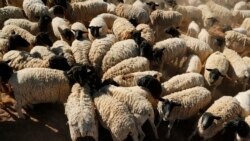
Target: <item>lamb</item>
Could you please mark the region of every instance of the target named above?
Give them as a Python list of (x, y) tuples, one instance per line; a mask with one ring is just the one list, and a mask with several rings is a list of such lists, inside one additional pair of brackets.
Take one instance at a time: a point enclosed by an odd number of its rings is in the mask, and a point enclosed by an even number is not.
[(243, 85), (243, 90), (245, 90), (247, 85), (247, 83), (249, 79), (249, 69), (247, 65), (244, 61), (238, 54), (238, 53), (231, 49), (227, 48), (226, 47), (223, 51), (223, 53), (229, 62), (230, 63), (228, 72), (228, 76), (233, 80)]
[(199, 135), (205, 139), (206, 139), (210, 138), (214, 136), (220, 131), (223, 129), (223, 124), (233, 119), (234, 119), (241, 114), (242, 110), (242, 109), (239, 102), (234, 98), (230, 96), (223, 96), (214, 102), (199, 119), (197, 127)]
[(149, 62), (146, 58), (142, 57), (133, 57), (135, 58), (130, 58), (122, 61), (114, 66), (108, 69), (103, 75), (102, 79), (103, 81), (107, 79), (112, 78), (119, 75), (131, 73), (141, 71), (145, 71), (149, 70)]
[(98, 17), (93, 18), (90, 23), (89, 25), (88, 34), (89, 39), (92, 41), (97, 38), (100, 38), (106, 36), (106, 35), (108, 32), (108, 27), (106, 23), (103, 18), (96, 16)]
[(137, 126), (134, 120), (133, 116), (130, 112), (127, 106), (123, 103), (117, 100), (110, 95), (107, 94), (103, 92), (99, 91), (94, 94), (94, 103), (96, 107), (99, 118), (98, 118), (102, 126), (110, 131), (113, 141), (121, 141), (125, 140), (128, 135), (132, 135), (133, 141), (139, 141), (138, 136)]
[(160, 72), (156, 71), (142, 71), (144, 72), (139, 72), (131, 73), (123, 75), (120, 75), (113, 78), (114, 81), (118, 84), (120, 85), (118, 86), (129, 87), (136, 86), (138, 81), (143, 77), (147, 75), (150, 75), (154, 77), (159, 81), (161, 80), (161, 78), (162, 74)]
[(70, 29), (70, 22), (68, 20), (58, 17), (56, 17), (52, 19), (52, 24), (51, 22), (52, 26), (53, 32), (56, 38), (59, 39), (66, 41), (70, 46), (74, 39), (74, 35), (73, 33)]
[(149, 19), (149, 13), (141, 7), (134, 6), (127, 4), (122, 4), (122, 3), (117, 5), (115, 10), (116, 14), (117, 15), (121, 17), (123, 17), (129, 20), (130, 20), (135, 17), (136, 21), (137, 24), (146, 23), (144, 24), (148, 23)]
[(185, 41), (187, 48), (187, 53), (198, 55), (201, 60), (202, 63), (204, 63), (204, 62), (209, 55), (213, 53), (213, 51), (211, 47), (206, 43), (202, 41), (200, 41), (200, 40), (189, 36), (183, 35), (182, 34), (181, 39), (183, 39)]
[(116, 35), (111, 34), (107, 34), (107, 36), (99, 39), (96, 39), (92, 42), (89, 53), (89, 60), (91, 64), (95, 67), (98, 73), (103, 73), (99, 71), (101, 71), (102, 63), (103, 59), (106, 54), (110, 49), (111, 47), (117, 40), (115, 36)]
[(206, 29), (202, 28), (199, 34), (198, 35), (198, 39), (208, 44), (210, 44), (211, 40), (211, 36)]
[(23, 9), (29, 20), (34, 21), (38, 21), (40, 17), (41, 16), (46, 14), (49, 15), (49, 8), (46, 6), (45, 5), (42, 0), (23, 0)]
[(198, 110), (205, 108), (212, 100), (212, 96), (210, 91), (203, 87), (195, 87), (173, 93), (162, 98), (166, 100), (163, 102), (160, 101), (157, 108), (159, 112), (160, 118), (166, 121), (166, 120), (170, 121), (170, 125), (167, 127), (169, 128), (167, 136), (168, 138), (170, 135), (170, 131), (172, 127), (175, 120), (182, 119), (186, 119), (191, 117), (195, 115), (200, 111)]
[(132, 38), (132, 34), (135, 29), (135, 28), (127, 19), (123, 18), (117, 18), (114, 22), (112, 28), (112, 30), (114, 34), (118, 40), (123, 40)]
[(184, 64), (183, 68), (184, 72), (191, 72), (200, 73), (202, 69), (202, 64), (200, 58), (196, 55), (189, 55), (187, 58), (187, 59)]
[(146, 98), (141, 95), (137, 93), (134, 93), (124, 87), (117, 87), (112, 85), (108, 85), (101, 89), (105, 89), (102, 91), (105, 91), (109, 93), (116, 99), (126, 104), (131, 112), (135, 118), (135, 121), (138, 127), (137, 126), (140, 136), (140, 140), (143, 140), (145, 136), (145, 135), (142, 130), (141, 127), (145, 122), (147, 120), (149, 120), (150, 123), (156, 138), (158, 138), (158, 135), (156, 127), (154, 123), (154, 111), (151, 104)]
[(5, 6), (7, 7), (0, 8), (0, 18), (1, 16), (0, 21), (0, 28), (3, 28), (4, 22), (10, 18), (18, 18), (22, 19), (20, 18), (25, 18), (25, 15), (22, 9), (17, 7), (11, 6)]
[(51, 102), (57, 102), (61, 103), (66, 102), (67, 98), (70, 93), (70, 82), (64, 71), (54, 69), (42, 68), (28, 68), (20, 70), (16, 72), (13, 72), (12, 68), (8, 66), (7, 62), (2, 62), (1, 65), (1, 78), (1, 83), (8, 83), (12, 87), (16, 101), (17, 101), (16, 107), (19, 117), (25, 118), (24, 117), (24, 115), (21, 110), (22, 107), (32, 104)]
[(75, 83), (72, 87), (71, 92), (65, 104), (65, 113), (68, 119), (69, 126), (71, 138), (73, 141), (77, 141), (82, 138), (83, 139), (89, 137), (93, 138), (96, 141), (98, 141), (98, 123), (95, 116), (95, 111), (94, 104), (90, 95), (90, 89), (88, 85), (86, 84), (82, 87), (79, 83)]
[(227, 72), (229, 68), (229, 61), (227, 59), (221, 52), (217, 51), (216, 51), (208, 57), (205, 64), (205, 68), (204, 75), (205, 79), (209, 86), (213, 86), (214, 88), (214, 89), (219, 86), (222, 82), (224, 76), (225, 77), (227, 74)]
[(197, 38), (199, 33), (200, 33), (200, 28), (198, 24), (194, 21), (193, 21), (189, 24), (187, 32), (187, 35), (192, 37)]
[(183, 74), (177, 75), (171, 78), (167, 81), (162, 83), (162, 90), (163, 88), (162, 96), (163, 96), (176, 92), (191, 88), (198, 86), (205, 86), (205, 80), (203, 76), (201, 74), (197, 73), (185, 73)]
[(236, 96), (233, 97), (235, 98), (239, 101), (240, 105), (241, 106), (243, 110), (241, 116), (243, 117), (247, 117), (245, 116), (250, 115), (250, 90), (246, 90), (248, 91), (239, 92)]
[(155, 37), (153, 29), (147, 24), (140, 24), (136, 26), (136, 30), (139, 31), (141, 31), (141, 37), (145, 40), (152, 45), (154, 45), (155, 41)]
[(48, 30), (48, 28), (52, 20), (48, 15), (44, 15), (42, 16), (41, 16), (38, 22), (32, 22), (26, 19), (10, 19), (4, 22), (4, 26), (9, 25), (15, 25), (22, 28), (26, 30), (32, 34), (35, 35), (39, 33), (40, 32), (47, 32)]

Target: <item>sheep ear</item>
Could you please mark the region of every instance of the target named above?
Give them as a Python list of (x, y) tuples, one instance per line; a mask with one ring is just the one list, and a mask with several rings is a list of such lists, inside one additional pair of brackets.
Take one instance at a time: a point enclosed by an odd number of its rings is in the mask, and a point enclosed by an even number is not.
[(206, 68), (207, 71), (212, 71), (214, 69), (210, 69)]

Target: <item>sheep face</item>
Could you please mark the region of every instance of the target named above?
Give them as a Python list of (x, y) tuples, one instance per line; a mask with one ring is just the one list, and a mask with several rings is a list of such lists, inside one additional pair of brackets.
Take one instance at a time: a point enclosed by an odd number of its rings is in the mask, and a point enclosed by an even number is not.
[(35, 45), (48, 46), (52, 46), (53, 43), (52, 42), (50, 38), (49, 37), (48, 33), (41, 32), (37, 34), (39, 35), (36, 36), (36, 40)]
[(137, 31), (133, 31), (132, 36), (132, 37), (139, 46), (142, 42), (141, 31), (135, 30)]
[(70, 29), (66, 28), (67, 29), (62, 30), (62, 34), (66, 40), (70, 43), (72, 42), (74, 38), (74, 34), (73, 33)]
[(38, 24), (40, 32), (47, 32), (47, 31), (48, 27), (47, 29), (48, 25), (52, 22), (52, 19), (49, 15), (45, 14), (46, 15), (42, 15), (39, 20)]
[(136, 27), (138, 24), (137, 19), (134, 17), (133, 17), (129, 19), (129, 22)]
[(230, 121), (226, 124), (224, 128), (226, 129), (230, 129), (237, 132), (240, 137), (243, 138), (247, 137), (250, 130), (250, 128), (248, 124), (242, 119), (240, 118), (236, 118), (238, 119), (235, 119), (231, 121)]
[(148, 2), (145, 3), (150, 7), (150, 9), (153, 11), (157, 9), (155, 8), (159, 6), (159, 4), (152, 1)]
[(147, 58), (148, 60), (152, 60), (153, 58), (152, 47), (147, 41), (143, 41), (140, 45), (140, 56)]
[(54, 69), (63, 70), (65, 71), (70, 69), (70, 65), (68, 63), (66, 58), (62, 56), (58, 55), (56, 56), (54, 56), (49, 59), (49, 62), (50, 68)]
[(85, 33), (87, 33), (81, 30), (73, 30), (75, 33), (75, 38), (78, 40), (82, 40), (84, 38), (83, 35)]
[(169, 34), (173, 37), (178, 37), (182, 34), (177, 30), (178, 26), (177, 28), (173, 27), (169, 27), (165, 29), (165, 33)]
[(208, 69), (208, 68), (205, 70), (210, 71), (209, 76), (209, 80), (207, 80), (209, 84), (210, 85), (214, 84), (219, 78), (220, 76), (223, 77), (224, 77), (224, 74), (223, 76), (217, 68), (213, 69)]
[(99, 29), (102, 27), (95, 26), (91, 26), (89, 27), (90, 29), (91, 35), (96, 38), (98, 38), (100, 35)]
[(11, 76), (13, 72), (13, 69), (7, 64), (11, 61), (10, 60), (8, 61), (0, 61), (0, 82), (3, 83), (7, 83)]
[(222, 117), (215, 116), (210, 113), (207, 112), (202, 115), (201, 124), (203, 130), (205, 130), (211, 126), (214, 122), (214, 120), (220, 120), (221, 118)]
[(175, 106), (180, 106), (182, 105), (173, 101), (165, 100), (163, 103), (161, 108), (163, 109), (159, 110), (160, 111), (162, 112), (159, 112), (161, 116), (162, 116), (164, 121), (168, 121), (167, 120), (171, 112)]
[(152, 96), (156, 99), (160, 99), (160, 96), (162, 92), (161, 83), (154, 77), (150, 75), (147, 75), (138, 80), (137, 85), (145, 88), (149, 90)]
[(19, 35), (15, 34), (13, 34), (9, 36), (8, 41), (9, 42), (8, 46), (8, 50), (15, 50), (18, 48), (16, 47), (21, 47), (26, 48), (30, 46), (29, 42), (23, 38)]

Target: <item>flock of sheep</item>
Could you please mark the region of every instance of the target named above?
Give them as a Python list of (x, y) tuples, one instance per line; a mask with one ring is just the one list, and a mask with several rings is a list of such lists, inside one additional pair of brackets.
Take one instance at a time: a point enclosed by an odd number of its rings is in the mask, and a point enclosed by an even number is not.
[[(185, 120), (201, 114), (193, 133), (189, 139), (196, 134), (206, 139), (211, 138), (224, 129), (233, 130), (238, 141), (250, 141), (250, 92), (249, 88), (250, 76), (250, 2), (246, 0), (157, 0), (153, 1), (137, 0), (41, 0), (0, 0), (0, 71), (1, 93), (13, 94), (16, 101), (15, 107), (20, 118), (25, 118), (21, 108), (27, 108), (39, 103), (60, 103), (64, 104), (72, 141), (89, 140), (87, 139), (98, 141), (98, 126), (102, 126), (110, 131), (113, 141), (123, 141), (130, 135), (134, 141), (143, 141), (146, 135), (142, 130), (142, 126), (148, 119), (156, 139), (159, 138), (157, 128), (164, 121), (169, 121), (166, 137), (170, 137), (175, 120)], [(226, 96), (222, 93), (215, 94), (216, 90), (226, 78), (233, 85), (240, 85), (241, 92), (232, 96)], [(160, 120), (155, 124), (155, 114), (159, 114)]]

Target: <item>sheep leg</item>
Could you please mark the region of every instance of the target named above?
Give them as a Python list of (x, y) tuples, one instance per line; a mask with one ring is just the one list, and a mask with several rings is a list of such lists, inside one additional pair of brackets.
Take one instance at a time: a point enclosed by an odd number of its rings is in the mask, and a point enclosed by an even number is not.
[(19, 103), (18, 105), (18, 101), (17, 104), (15, 106), (16, 110), (18, 114), (18, 117), (24, 119), (25, 119), (25, 117), (23, 113), (22, 112), (22, 107)]
[(170, 120), (168, 125), (168, 129), (166, 137), (167, 138), (171, 137), (170, 136), (171, 130), (174, 124), (175, 120), (171, 121), (173, 120)]
[(133, 141), (139, 141), (138, 137), (138, 133), (136, 129), (130, 133), (131, 137), (132, 137)]
[(140, 141), (143, 141), (145, 137), (145, 134), (142, 129), (140, 125), (139, 124), (137, 128), (140, 136)]
[(163, 118), (160, 116), (159, 115), (159, 120), (156, 126), (158, 128), (160, 124), (161, 123)]
[(158, 139), (159, 138), (156, 126), (155, 127), (154, 120), (153, 119), (149, 119), (150, 124), (152, 128), (156, 139)]

